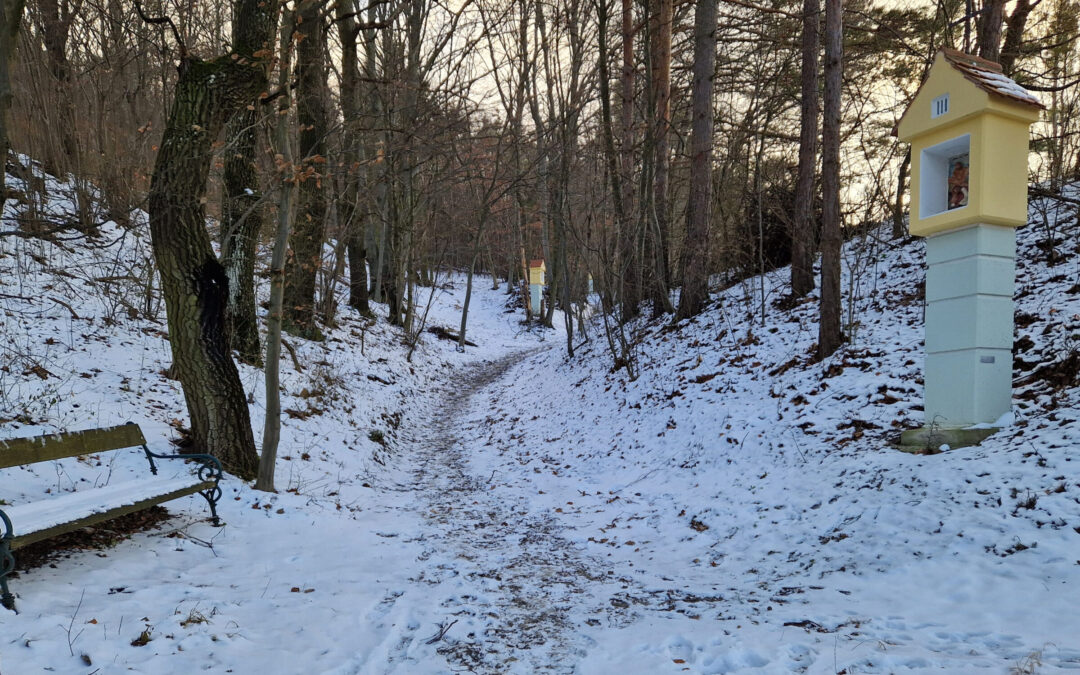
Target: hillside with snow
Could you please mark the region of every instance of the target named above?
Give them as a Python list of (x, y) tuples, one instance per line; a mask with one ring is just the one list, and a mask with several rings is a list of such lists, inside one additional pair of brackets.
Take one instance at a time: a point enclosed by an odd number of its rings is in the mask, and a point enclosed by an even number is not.
[[(220, 528), (210, 525), (203, 500), (191, 496), (166, 505), (172, 517), (103, 549), (68, 549), (11, 580), (21, 613), (0, 613), (0, 673), (451, 673), (751, 673), (1056, 672), (1080, 669), (1080, 475), (1073, 466), (1080, 427), (1080, 283), (1076, 207), (1038, 200), (1019, 235), (1013, 421), (980, 445), (918, 456), (891, 448), (901, 430), (922, 425), (923, 243), (888, 241), (886, 231), (860, 233), (845, 245), (845, 326), (851, 342), (825, 363), (813, 363), (817, 300), (782, 310), (786, 269), (715, 291), (710, 311), (689, 322), (641, 321), (632, 327), (638, 379), (613, 368), (600, 325), (569, 360), (559, 331), (523, 327), (506, 294), (481, 278), (474, 289), (467, 351), (424, 331), (410, 361), (407, 336), (386, 324), (344, 312), (321, 344), (288, 338), (294, 354), (283, 359), (283, 432), (273, 496), (227, 476)], [(9, 235), (0, 238), (0, 298), (6, 347), (0, 349), (0, 435), (5, 438), (137, 421), (155, 450), (169, 452), (187, 418), (179, 384), (169, 378), (168, 328), (153, 276), (146, 224), (136, 219), (133, 230), (107, 224), (91, 239), (62, 233), (51, 240)], [(145, 459), (134, 450), (0, 471), (0, 505), (18, 504), (145, 474)], [(436, 285), (428, 326), (456, 327), (464, 294), (463, 278), (450, 276)], [(241, 365), (258, 442), (264, 409), (262, 373)], [(2, 230), (21, 227), (9, 203)]]

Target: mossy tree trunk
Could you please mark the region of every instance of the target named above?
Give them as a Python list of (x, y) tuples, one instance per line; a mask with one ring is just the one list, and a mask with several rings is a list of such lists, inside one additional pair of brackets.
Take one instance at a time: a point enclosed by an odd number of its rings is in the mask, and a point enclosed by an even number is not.
[(181, 62), (172, 107), (154, 167), (148, 201), (152, 243), (167, 310), (174, 369), (182, 385), (190, 417), (194, 452), (207, 452), (220, 459), (227, 470), (245, 480), (255, 477), (258, 462), (244, 391), (230, 353), (225, 328), (228, 283), (224, 269), (215, 256), (205, 224), (204, 207), (208, 174), (213, 155), (213, 146), (230, 116), (264, 91), (265, 75), (261, 67), (242, 57), (227, 55), (207, 62), (188, 57)]
[(325, 226), (326, 198), (321, 172), (325, 164), (328, 117), (326, 98), (327, 63), (325, 34), (322, 28), (321, 13), (324, 2), (317, 0), (303, 0), (297, 10), (297, 111), (300, 130), (300, 156), (303, 166), (297, 192), (297, 213), (291, 237), (291, 256), (287, 259), (284, 292), (284, 329), (292, 334), (312, 339), (322, 338), (315, 323), (314, 303), (317, 273), (320, 265)]
[(7, 115), (12, 103), (12, 94), (10, 78), (10, 66), (24, 9), (24, 0), (0, 0), (0, 214), (6, 200), (5, 169), (9, 145), (7, 121)]
[[(241, 361), (258, 366), (262, 362), (256, 308), (254, 273), (258, 236), (263, 224), (262, 199), (255, 163), (258, 114), (258, 103), (253, 99), (248, 105), (234, 114), (226, 128), (227, 144), (224, 155), (223, 188), (221, 227), (222, 262), (229, 285), (226, 319), (230, 345), (238, 354)], [(264, 0), (246, 0), (236, 8), (244, 20), (233, 22), (233, 49), (235, 53), (249, 55), (272, 49), (277, 21), (277, 3)]]

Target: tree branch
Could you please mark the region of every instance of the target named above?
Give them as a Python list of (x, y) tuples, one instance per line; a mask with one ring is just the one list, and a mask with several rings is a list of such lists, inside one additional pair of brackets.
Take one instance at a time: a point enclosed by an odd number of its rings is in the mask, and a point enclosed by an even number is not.
[(177, 27), (171, 18), (167, 16), (155, 17), (146, 16), (142, 6), (141, 0), (134, 0), (134, 5), (139, 16), (145, 23), (155, 25), (167, 24), (170, 28), (178, 45), (182, 59), (186, 59), (189, 55), (186, 45), (182, 39)]

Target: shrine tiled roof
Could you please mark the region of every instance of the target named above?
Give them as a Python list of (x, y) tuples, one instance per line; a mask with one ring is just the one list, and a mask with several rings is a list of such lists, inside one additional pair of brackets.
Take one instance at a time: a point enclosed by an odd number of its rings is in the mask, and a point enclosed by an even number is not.
[(976, 86), (992, 95), (999, 96), (1024, 105), (1045, 109), (1045, 105), (1033, 94), (1010, 78), (1004, 75), (1000, 64), (952, 49), (944, 48), (941, 52), (949, 64)]

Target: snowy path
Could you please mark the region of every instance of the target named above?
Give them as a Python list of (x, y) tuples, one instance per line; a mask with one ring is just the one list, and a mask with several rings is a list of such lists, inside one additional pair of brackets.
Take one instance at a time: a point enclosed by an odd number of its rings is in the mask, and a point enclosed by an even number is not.
[(584, 610), (598, 616), (618, 609), (598, 605), (595, 586), (609, 583), (611, 571), (598, 561), (587, 557), (559, 533), (561, 526), (547, 513), (531, 509), (525, 496), (493, 492), (495, 476), (475, 476), (468, 471), (465, 453), (492, 452), (493, 448), (466, 447), (460, 440), (468, 437), (467, 410), (470, 397), (497, 381), (522, 356), (518, 353), (470, 370), (464, 380), (444, 385), (440, 393), (447, 406), (427, 424), (405, 424), (400, 453), (413, 455), (416, 466), (412, 489), (424, 499), (422, 506), (426, 527), (423, 558), (430, 562), (411, 590), (425, 593), (445, 618), (438, 622), (447, 630), (437, 650), (455, 670), (482, 673), (533, 672), (575, 673), (574, 665), (584, 654), (587, 641), (571, 616)]

